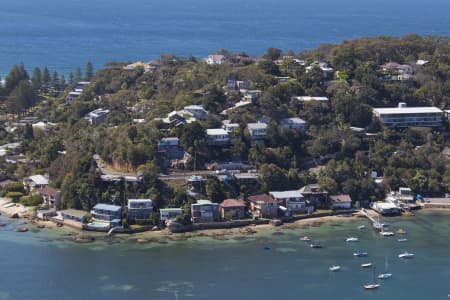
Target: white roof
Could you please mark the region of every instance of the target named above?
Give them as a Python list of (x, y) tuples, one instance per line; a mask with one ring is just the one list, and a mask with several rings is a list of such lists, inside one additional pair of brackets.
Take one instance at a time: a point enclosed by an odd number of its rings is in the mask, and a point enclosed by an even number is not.
[(249, 129), (265, 129), (267, 128), (267, 124), (265, 123), (248, 123), (248, 125), (247, 125)]
[(443, 113), (443, 111), (436, 107), (395, 107), (393, 108), (373, 108), (374, 112), (378, 114), (408, 114), (427, 113)]
[(137, 203), (148, 203), (148, 202), (152, 203), (152, 200), (150, 199), (128, 199), (129, 204), (130, 202)]
[(303, 198), (304, 196), (297, 190), (292, 190), (290, 191), (275, 191), (269, 192), (269, 194), (278, 199), (279, 198)]
[(49, 179), (42, 175), (34, 175), (32, 176), (28, 176), (29, 180), (33, 181), (36, 185), (48, 185), (49, 183)]
[(216, 135), (228, 135), (228, 133), (225, 129), (219, 128), (215, 129), (207, 129), (207, 135), (211, 135), (209, 136)]
[(322, 97), (306, 96), (299, 96), (295, 97), (297, 100), (302, 101), (313, 101), (311, 100), (320, 101), (327, 101), (329, 100), (328, 97)]
[(188, 105), (190, 106), (186, 106), (185, 105), (184, 110), (204, 110), (204, 107), (200, 105)]
[(287, 118), (282, 120), (282, 123), (289, 124), (306, 124), (306, 121), (298, 117), (295, 117), (291, 118)]
[(373, 204), (375, 205), (374, 206), (379, 208), (382, 209), (389, 209), (398, 208), (395, 204), (388, 202), (377, 202)]

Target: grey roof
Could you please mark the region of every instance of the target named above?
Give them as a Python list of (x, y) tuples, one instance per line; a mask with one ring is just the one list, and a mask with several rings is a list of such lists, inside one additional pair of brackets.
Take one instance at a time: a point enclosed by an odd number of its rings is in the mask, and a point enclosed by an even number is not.
[(117, 212), (121, 210), (121, 206), (111, 205), (109, 204), (99, 203), (94, 206), (94, 209), (97, 209), (111, 211)]
[(277, 199), (282, 198), (303, 198), (304, 196), (297, 190), (292, 190), (288, 191), (272, 191), (268, 193)]

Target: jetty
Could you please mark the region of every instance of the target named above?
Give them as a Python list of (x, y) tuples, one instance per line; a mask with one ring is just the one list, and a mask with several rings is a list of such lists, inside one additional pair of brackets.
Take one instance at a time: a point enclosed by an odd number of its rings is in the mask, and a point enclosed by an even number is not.
[(371, 221), (372, 225), (372, 226), (375, 230), (380, 232), (383, 231), (383, 227), (384, 225), (380, 222), (368, 214), (368, 213), (363, 207), (359, 212), (364, 216), (368, 218)]

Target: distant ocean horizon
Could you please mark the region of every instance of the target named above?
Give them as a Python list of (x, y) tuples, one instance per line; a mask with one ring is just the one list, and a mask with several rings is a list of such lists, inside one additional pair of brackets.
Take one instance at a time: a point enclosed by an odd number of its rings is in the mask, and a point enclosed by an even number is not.
[(91, 0), (58, 1), (46, 0), (3, 0), (0, 10), (0, 74), (3, 78), (15, 63), (23, 63), (30, 73), (35, 66), (44, 67), (66, 74), (78, 67), (84, 68), (89, 60), (96, 69), (103, 67), (106, 62), (117, 61), (147, 61), (158, 58), (163, 53), (171, 53), (181, 56), (205, 57), (210, 53), (223, 48), (235, 52), (245, 51), (249, 55), (261, 55), (270, 47), (297, 52), (307, 49), (312, 49), (323, 43), (334, 43), (365, 36), (371, 37), (380, 35), (401, 36), (412, 33), (423, 35), (450, 35), (449, 0), (433, 0), (425, 2), (417, 0), (363, 0), (359, 1), (347, 0), (336, 1), (332, 0), (299, 1), (291, 0), (272, 1), (268, 0), (231, 0), (224, 2), (205, 0), (167, 0), (163, 1), (149, 0)]

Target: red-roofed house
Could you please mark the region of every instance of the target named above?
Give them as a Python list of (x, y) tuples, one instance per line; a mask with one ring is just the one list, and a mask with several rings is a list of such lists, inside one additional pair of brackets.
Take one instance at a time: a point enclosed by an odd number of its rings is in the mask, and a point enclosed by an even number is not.
[(273, 218), (278, 216), (278, 206), (277, 201), (270, 196), (265, 194), (260, 194), (262, 195), (249, 196), (247, 199), (250, 205), (250, 208), (254, 216), (260, 217)]
[(43, 197), (45, 205), (51, 208), (55, 207), (59, 207), (60, 199), (60, 195), (61, 193), (59, 189), (57, 189), (47, 186), (44, 187), (39, 189), (37, 192)]
[(237, 219), (241, 219), (245, 217), (245, 211), (246, 205), (244, 201), (235, 199), (225, 199), (219, 206), (219, 211), (221, 218), (226, 220)]
[(347, 194), (343, 194), (341, 195), (335, 195), (329, 196), (329, 197), (331, 201), (331, 205), (333, 209), (350, 209), (351, 207), (351, 201), (352, 203), (351, 197)]

